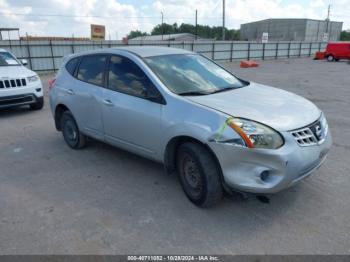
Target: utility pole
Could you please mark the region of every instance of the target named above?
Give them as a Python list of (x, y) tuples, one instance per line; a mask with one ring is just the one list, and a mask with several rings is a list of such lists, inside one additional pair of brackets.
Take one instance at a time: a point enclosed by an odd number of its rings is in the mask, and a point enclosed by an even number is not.
[(195, 40), (197, 40), (197, 34), (198, 32), (197, 30), (198, 26), (197, 25), (198, 13), (196, 8), (195, 15)]
[(223, 22), (222, 27), (222, 40), (225, 40), (225, 0), (223, 0), (223, 12), (222, 17), (223, 21), (221, 22)]
[(161, 12), (161, 21), (162, 19), (161, 24), (162, 39), (163, 40), (164, 29), (163, 25), (164, 15), (163, 17), (163, 12)]
[(328, 33), (329, 29), (330, 14), (330, 3), (328, 6), (327, 19), (326, 18), (327, 23), (326, 28), (326, 33)]

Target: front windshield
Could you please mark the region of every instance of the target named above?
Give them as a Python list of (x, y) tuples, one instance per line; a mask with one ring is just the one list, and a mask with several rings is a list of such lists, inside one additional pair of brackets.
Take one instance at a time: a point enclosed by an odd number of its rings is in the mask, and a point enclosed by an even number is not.
[(0, 52), (0, 66), (7, 66), (20, 65), (20, 64), (10, 53), (6, 52)]
[(192, 94), (195, 95), (204, 95), (240, 87), (247, 85), (231, 74), (208, 59), (202, 56), (193, 54), (183, 54), (181, 55), (165, 55), (145, 58), (146, 62), (149, 66), (157, 75), (164, 84), (173, 92), (180, 95)]

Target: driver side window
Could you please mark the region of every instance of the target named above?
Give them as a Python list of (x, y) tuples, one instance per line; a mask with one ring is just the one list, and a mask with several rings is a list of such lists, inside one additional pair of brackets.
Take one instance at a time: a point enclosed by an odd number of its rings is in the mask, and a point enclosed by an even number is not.
[(112, 90), (138, 97), (145, 98), (147, 95), (147, 91), (153, 88), (153, 85), (149, 79), (143, 71), (134, 62), (127, 58), (119, 56), (114, 55), (111, 56), (108, 70), (108, 88)]

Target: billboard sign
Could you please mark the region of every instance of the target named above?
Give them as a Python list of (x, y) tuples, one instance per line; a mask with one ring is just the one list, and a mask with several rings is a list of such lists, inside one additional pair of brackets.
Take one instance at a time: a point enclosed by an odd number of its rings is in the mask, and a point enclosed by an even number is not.
[(91, 24), (91, 39), (94, 40), (105, 40), (105, 26), (103, 25), (99, 25)]

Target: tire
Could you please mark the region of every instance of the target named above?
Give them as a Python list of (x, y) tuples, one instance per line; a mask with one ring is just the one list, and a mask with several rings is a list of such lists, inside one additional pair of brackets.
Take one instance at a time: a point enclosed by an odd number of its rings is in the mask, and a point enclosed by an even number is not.
[(64, 111), (62, 115), (60, 120), (60, 124), (63, 136), (64, 139), (68, 146), (72, 148), (73, 149), (79, 149), (83, 148), (86, 144), (86, 136), (81, 133), (72, 114), (68, 111)]
[(177, 167), (177, 171), (181, 185), (188, 199), (196, 205), (200, 207), (209, 207), (218, 203), (221, 199), (223, 195), (223, 189), (221, 181), (221, 172), (214, 158), (208, 150), (204, 146), (194, 143), (188, 142), (181, 145), (178, 150), (176, 163)]
[(45, 98), (41, 97), (39, 98), (38, 98), (36, 103), (30, 105), (30, 108), (33, 110), (41, 110), (43, 108), (44, 104), (44, 99)]
[(335, 60), (335, 59), (333, 55), (328, 55), (327, 57), (327, 61), (330, 62), (336, 61)]

